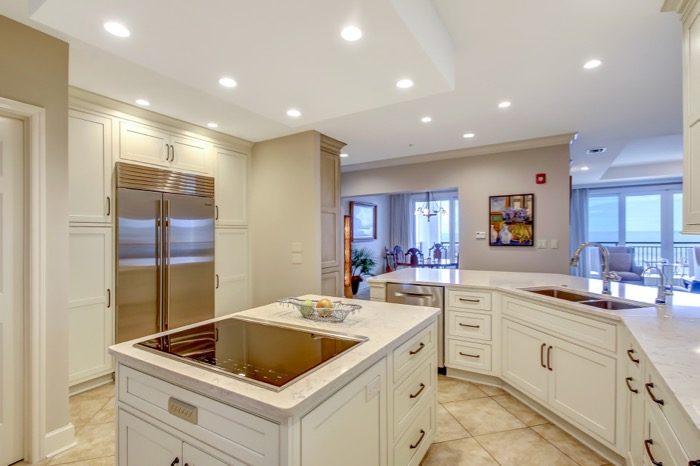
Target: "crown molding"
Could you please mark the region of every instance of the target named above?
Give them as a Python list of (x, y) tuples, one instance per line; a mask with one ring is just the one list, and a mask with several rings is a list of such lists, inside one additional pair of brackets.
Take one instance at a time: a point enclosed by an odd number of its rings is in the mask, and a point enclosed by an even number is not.
[(663, 12), (676, 12), (680, 14), (683, 14), (691, 8), (698, 0), (664, 0), (661, 10)]
[(569, 144), (574, 137), (575, 133), (563, 133), (565, 134), (488, 145), (470, 148), (445, 151), (440, 152), (393, 158), (389, 159), (363, 163), (344, 165), (340, 168), (342, 172), (349, 172), (372, 169), (429, 162), (443, 160), (454, 159), (509, 152)]

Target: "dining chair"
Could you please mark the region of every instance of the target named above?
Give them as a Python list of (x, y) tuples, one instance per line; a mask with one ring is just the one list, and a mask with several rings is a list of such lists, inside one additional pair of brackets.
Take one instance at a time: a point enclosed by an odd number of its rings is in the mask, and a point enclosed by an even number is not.
[(423, 258), (423, 254), (419, 249), (415, 248), (411, 248), (406, 251), (407, 261), (411, 267), (418, 267), (419, 263), (421, 263)]

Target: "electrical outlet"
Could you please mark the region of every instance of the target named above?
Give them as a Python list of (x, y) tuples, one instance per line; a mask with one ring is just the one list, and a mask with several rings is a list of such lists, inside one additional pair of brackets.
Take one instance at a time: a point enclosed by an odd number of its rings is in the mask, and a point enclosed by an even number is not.
[(302, 251), (302, 243), (300, 242), (292, 242), (291, 245), (291, 252), (294, 253), (301, 253)]
[(294, 264), (302, 264), (302, 254), (300, 253), (292, 253), (291, 256), (291, 263)]
[(475, 239), (477, 239), (481, 240), (486, 239), (486, 232), (481, 231), (477, 231), (476, 233), (475, 231)]

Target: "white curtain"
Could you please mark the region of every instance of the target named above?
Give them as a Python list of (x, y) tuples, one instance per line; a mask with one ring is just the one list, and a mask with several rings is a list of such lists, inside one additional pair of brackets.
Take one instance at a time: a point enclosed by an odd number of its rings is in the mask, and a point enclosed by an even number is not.
[[(572, 190), (570, 210), (570, 252), (572, 256), (576, 248), (582, 243), (587, 241), (588, 221), (588, 189), (582, 188)], [(571, 274), (578, 276), (587, 276), (589, 270), (588, 251), (584, 251), (581, 256), (578, 267), (571, 268)]]
[(413, 212), (410, 194), (394, 194), (389, 196), (390, 216), (389, 239), (390, 243), (387, 247), (391, 249), (398, 244), (404, 251), (413, 246), (414, 241), (413, 236), (414, 236), (412, 218)]

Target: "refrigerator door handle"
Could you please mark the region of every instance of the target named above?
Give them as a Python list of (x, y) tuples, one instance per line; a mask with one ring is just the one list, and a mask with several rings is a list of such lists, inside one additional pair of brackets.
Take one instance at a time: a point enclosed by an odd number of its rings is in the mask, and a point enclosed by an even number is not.
[(163, 268), (163, 216), (163, 203), (162, 199), (157, 200), (158, 210), (158, 216), (156, 220), (156, 255), (155, 259), (156, 265), (157, 289), (157, 305), (158, 313), (156, 317), (157, 319), (158, 328), (162, 330), (163, 324), (163, 299), (164, 295), (162, 270)]
[(165, 200), (164, 229), (164, 251), (165, 289), (164, 294), (165, 300), (162, 312), (163, 312), (162, 326), (161, 331), (169, 330), (169, 316), (171, 300), (170, 298), (171, 292), (171, 229), (170, 206), (171, 208), (170, 200)]

